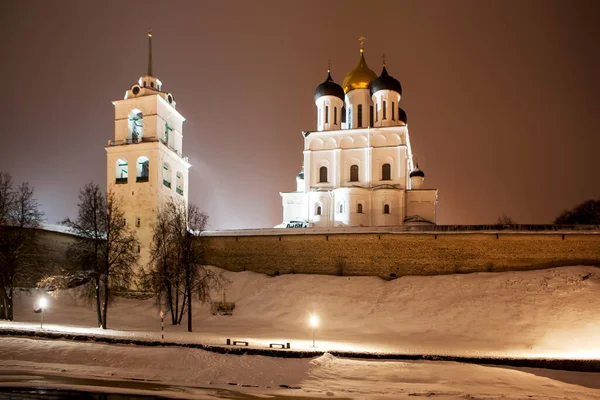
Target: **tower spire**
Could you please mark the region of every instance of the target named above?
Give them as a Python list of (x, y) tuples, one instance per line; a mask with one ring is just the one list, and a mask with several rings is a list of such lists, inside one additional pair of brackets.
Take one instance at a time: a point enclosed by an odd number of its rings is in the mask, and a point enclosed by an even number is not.
[(360, 36), (358, 39), (358, 40), (360, 44), (360, 52), (363, 53), (364, 51), (364, 42), (366, 38), (364, 36)]
[(151, 29), (149, 32), (148, 30), (149, 45), (149, 49), (148, 68), (148, 76), (152, 76), (152, 44), (151, 40), (152, 36)]

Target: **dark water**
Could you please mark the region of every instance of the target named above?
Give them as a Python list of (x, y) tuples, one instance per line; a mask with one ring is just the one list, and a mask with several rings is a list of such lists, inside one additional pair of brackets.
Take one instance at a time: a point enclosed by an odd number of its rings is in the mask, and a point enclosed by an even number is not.
[(0, 388), (0, 399), (13, 399), (17, 400), (26, 399), (45, 399), (52, 400), (71, 399), (94, 400), (140, 400), (163, 399), (167, 397), (139, 395), (119, 394), (109, 394), (58, 389), (40, 388)]

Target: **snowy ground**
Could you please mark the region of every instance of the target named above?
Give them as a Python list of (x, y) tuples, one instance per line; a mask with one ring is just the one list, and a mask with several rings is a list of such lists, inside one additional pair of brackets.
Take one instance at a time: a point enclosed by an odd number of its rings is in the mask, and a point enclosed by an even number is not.
[[(343, 277), (304, 275), (286, 275), (273, 278), (249, 272), (223, 272), (232, 283), (227, 290), (227, 300), (237, 303), (233, 316), (212, 316), (206, 308), (196, 307), (193, 333), (187, 333), (184, 327), (166, 326), (167, 340), (222, 345), (226, 338), (249, 340), (255, 347), (264, 347), (273, 342), (290, 342), (293, 349), (312, 348), (312, 332), (307, 322), (310, 314), (318, 314), (322, 323), (316, 333), (318, 350), (332, 349), (458, 355), (490, 355), (520, 357), (600, 358), (600, 270), (592, 267), (568, 267), (537, 271), (454, 275), (430, 277), (405, 277), (390, 281), (369, 277)], [(5, 378), (25, 371), (73, 376), (131, 380), (136, 379), (178, 386), (182, 397), (201, 397), (197, 387), (226, 388), (253, 394), (367, 399), (433, 395), (437, 398), (543, 398), (600, 399), (600, 374), (482, 366), (443, 362), (407, 362), (340, 359), (327, 354), (313, 359), (282, 359), (257, 356), (224, 355), (182, 348), (149, 348), (2, 337), (0, 341), (0, 386), (19, 379)], [(95, 329), (95, 313), (76, 299), (73, 290), (53, 295), (44, 317), (44, 329), (75, 331), (103, 335), (126, 336), (155, 339), (160, 337), (158, 311), (152, 300), (142, 301), (122, 299), (109, 310), (109, 331)], [(15, 323), (0, 323), (0, 328), (38, 329), (40, 315), (32, 311), (37, 296), (21, 292), (15, 304)], [(166, 387), (163, 394), (176, 395), (179, 391)], [(302, 389), (275, 389), (280, 385), (294, 386)]]

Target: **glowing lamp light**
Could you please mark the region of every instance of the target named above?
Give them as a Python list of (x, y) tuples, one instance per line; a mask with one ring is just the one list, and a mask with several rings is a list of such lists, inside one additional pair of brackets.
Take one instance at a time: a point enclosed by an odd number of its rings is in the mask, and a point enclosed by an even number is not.
[(38, 304), (41, 309), (43, 309), (47, 307), (48, 302), (46, 298), (43, 297), (39, 299)]
[(314, 315), (313, 314), (310, 318), (310, 323), (311, 327), (316, 328), (317, 328), (319, 324), (319, 320), (318, 316)]
[(48, 301), (47, 298), (43, 297), (42, 297), (38, 299), (38, 304), (41, 309), (41, 320), (40, 329), (43, 329), (43, 324), (44, 310), (47, 306), (48, 305)]

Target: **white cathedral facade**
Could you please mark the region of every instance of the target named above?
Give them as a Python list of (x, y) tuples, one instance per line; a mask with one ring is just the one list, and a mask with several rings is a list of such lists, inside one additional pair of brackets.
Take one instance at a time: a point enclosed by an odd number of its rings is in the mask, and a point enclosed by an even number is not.
[(188, 173), (190, 165), (182, 153), (183, 137), (182, 127), (185, 119), (177, 110), (173, 95), (163, 91), (161, 81), (152, 74), (151, 34), (149, 33), (149, 55), (148, 72), (126, 91), (124, 99), (112, 101), (115, 108), (114, 139), (109, 141), (106, 147), (107, 159), (107, 190), (113, 192), (121, 201), (121, 206), (125, 216), (125, 223), (134, 228), (140, 245), (139, 251), (140, 255), (139, 265), (147, 265), (153, 236), (153, 228), (156, 223), (159, 210), (169, 197), (180, 198), (187, 204), (188, 200)]
[(304, 133), (304, 161), (302, 170), (296, 179), (297, 191), (280, 193), (283, 205), (283, 223), (278, 227), (295, 227), (306, 226), (323, 227), (394, 226), (408, 224), (436, 224), (437, 189), (424, 189), (424, 174), (413, 161), (406, 114), (399, 105), (402, 93), (401, 83), (387, 73), (385, 64), (379, 77), (367, 66), (362, 45), (358, 65), (345, 78), (341, 86), (334, 82), (329, 71), (327, 79), (316, 88), (314, 95), (317, 112), (317, 131)]

